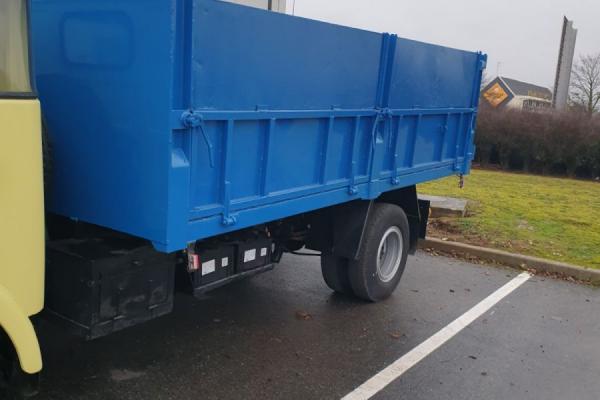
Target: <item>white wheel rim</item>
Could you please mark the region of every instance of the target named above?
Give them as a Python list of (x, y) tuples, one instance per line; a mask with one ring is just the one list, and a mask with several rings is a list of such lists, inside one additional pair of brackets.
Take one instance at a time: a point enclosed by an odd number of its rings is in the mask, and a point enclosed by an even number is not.
[(383, 236), (378, 247), (377, 258), (377, 273), (380, 280), (387, 283), (393, 280), (399, 269), (402, 260), (403, 248), (403, 237), (402, 233), (398, 227), (394, 226), (388, 229)]

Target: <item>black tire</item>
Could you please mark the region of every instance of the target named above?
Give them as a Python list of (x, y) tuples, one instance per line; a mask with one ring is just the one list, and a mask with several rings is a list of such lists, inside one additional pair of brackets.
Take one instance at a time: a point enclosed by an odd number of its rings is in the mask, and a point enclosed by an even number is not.
[(352, 288), (348, 274), (348, 270), (349, 260), (345, 258), (329, 254), (323, 254), (321, 258), (321, 264), (322, 274), (326, 284), (334, 291), (338, 293), (349, 295), (353, 294)]
[[(395, 205), (384, 203), (374, 205), (366, 227), (358, 259), (349, 262), (348, 274), (350, 283), (353, 291), (356, 296), (367, 301), (376, 302), (389, 298), (397, 287), (403, 274), (406, 265), (410, 243), (410, 233), (408, 220), (403, 210)], [(385, 234), (392, 230), (397, 244), (402, 244), (402, 248), (397, 247), (395, 261), (389, 264), (395, 266), (389, 270), (388, 279), (384, 280), (378, 270), (378, 259), (380, 255), (379, 249)]]

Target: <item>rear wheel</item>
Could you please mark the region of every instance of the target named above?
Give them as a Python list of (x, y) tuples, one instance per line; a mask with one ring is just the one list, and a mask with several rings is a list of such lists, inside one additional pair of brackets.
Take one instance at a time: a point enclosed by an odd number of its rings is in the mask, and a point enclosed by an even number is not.
[(330, 254), (323, 254), (321, 258), (321, 267), (324, 280), (329, 287), (336, 292), (349, 295), (353, 294), (348, 274), (348, 269), (349, 261), (348, 259)]
[(358, 259), (350, 262), (348, 269), (348, 276), (353, 291), (356, 296), (368, 301), (375, 302), (385, 299), (391, 295), (398, 285), (404, 271), (408, 256), (410, 231), (407, 217), (403, 210), (396, 205), (381, 203), (374, 206), (365, 231)]

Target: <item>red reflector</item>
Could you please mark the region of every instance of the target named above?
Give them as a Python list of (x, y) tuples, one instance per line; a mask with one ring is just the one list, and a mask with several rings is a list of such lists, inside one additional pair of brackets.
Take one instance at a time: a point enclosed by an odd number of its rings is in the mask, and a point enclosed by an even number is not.
[(194, 272), (199, 270), (200, 264), (200, 260), (198, 255), (196, 254), (188, 253), (188, 271), (190, 272)]

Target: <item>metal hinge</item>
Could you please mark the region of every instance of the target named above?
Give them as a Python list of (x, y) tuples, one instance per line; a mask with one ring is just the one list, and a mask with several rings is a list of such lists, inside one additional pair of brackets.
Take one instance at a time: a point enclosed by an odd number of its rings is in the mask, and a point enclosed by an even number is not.
[(232, 226), (236, 224), (237, 224), (237, 219), (235, 215), (223, 215), (222, 222), (223, 225), (226, 226)]
[(481, 72), (487, 68), (487, 56), (483, 54), (480, 53), (479, 56), (479, 68)]

